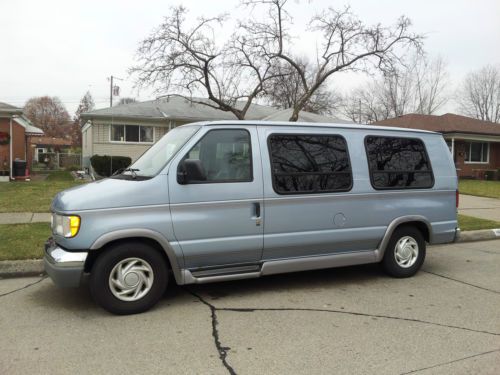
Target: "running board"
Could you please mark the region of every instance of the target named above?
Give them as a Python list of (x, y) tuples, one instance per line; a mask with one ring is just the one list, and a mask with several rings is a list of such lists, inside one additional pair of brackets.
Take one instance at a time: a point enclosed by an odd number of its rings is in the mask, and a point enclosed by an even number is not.
[[(250, 272), (222, 273), (209, 275), (194, 271), (186, 270), (182, 270), (184, 284), (199, 284), (243, 279), (256, 278), (267, 275), (330, 268), (373, 263), (377, 262), (377, 251), (370, 250), (350, 253), (343, 253), (323, 256), (305, 257), (277, 260), (264, 261), (259, 271)], [(236, 271), (238, 267), (228, 267), (226, 271), (231, 272)]]

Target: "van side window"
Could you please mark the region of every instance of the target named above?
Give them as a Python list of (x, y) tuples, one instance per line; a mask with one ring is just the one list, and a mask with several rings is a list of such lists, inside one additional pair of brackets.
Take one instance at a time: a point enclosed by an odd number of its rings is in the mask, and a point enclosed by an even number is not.
[(424, 144), (420, 139), (391, 137), (371, 136), (365, 137), (365, 147), (369, 165), (371, 184), (376, 189), (398, 189), (429, 188), (433, 186), (434, 180), (430, 163)]
[(211, 130), (190, 150), (184, 159), (197, 159), (201, 161), (207, 176), (205, 183), (216, 182), (245, 182), (253, 180), (251, 158), (252, 160), (250, 135), (248, 131), (241, 129), (230, 129), (226, 130)]
[(306, 135), (272, 134), (267, 141), (271, 158), (271, 167), (274, 191), (279, 194), (313, 193), (347, 191), (352, 188), (352, 173), (345, 139), (337, 135)]

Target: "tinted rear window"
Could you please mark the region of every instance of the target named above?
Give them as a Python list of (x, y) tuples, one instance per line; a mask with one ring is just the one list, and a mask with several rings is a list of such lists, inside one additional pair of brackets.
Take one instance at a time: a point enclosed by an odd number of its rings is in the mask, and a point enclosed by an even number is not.
[(369, 166), (371, 182), (373, 187), (377, 189), (398, 189), (429, 188), (433, 186), (434, 181), (430, 163), (424, 144), (420, 139), (392, 137), (369, 136), (365, 138), (365, 145)]
[(269, 137), (269, 149), (271, 157), (273, 185), (276, 192), (280, 194), (314, 193), (344, 191), (350, 190), (352, 183), (352, 176), (346, 141), (343, 137), (335, 135), (292, 135), (276, 134)]

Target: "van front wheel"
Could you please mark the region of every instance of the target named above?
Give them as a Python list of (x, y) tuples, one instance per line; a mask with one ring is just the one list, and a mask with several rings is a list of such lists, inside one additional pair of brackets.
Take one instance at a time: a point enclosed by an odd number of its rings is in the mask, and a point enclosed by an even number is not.
[(114, 246), (99, 257), (92, 268), (90, 278), (90, 291), (95, 301), (105, 309), (112, 313), (121, 315), (141, 313), (152, 307), (162, 297), (167, 285), (168, 276), (166, 263), (160, 254), (153, 248), (145, 243), (135, 242), (124, 243)]
[(399, 278), (411, 277), (418, 271), (424, 262), (426, 251), (426, 244), (421, 232), (415, 227), (406, 226), (398, 228), (395, 230), (387, 246), (382, 263), (384, 270), (391, 276)]

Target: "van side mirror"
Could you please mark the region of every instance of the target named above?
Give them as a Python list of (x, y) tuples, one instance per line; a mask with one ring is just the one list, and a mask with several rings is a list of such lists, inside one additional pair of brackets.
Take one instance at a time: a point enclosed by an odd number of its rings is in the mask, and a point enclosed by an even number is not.
[(205, 170), (201, 161), (197, 159), (185, 159), (179, 166), (177, 174), (177, 180), (179, 184), (186, 184), (206, 181), (207, 178)]

